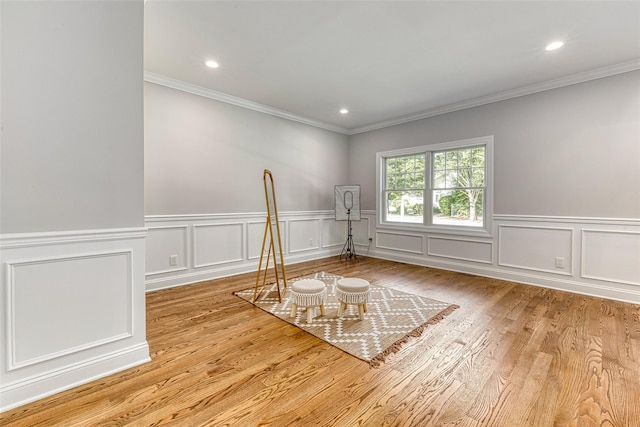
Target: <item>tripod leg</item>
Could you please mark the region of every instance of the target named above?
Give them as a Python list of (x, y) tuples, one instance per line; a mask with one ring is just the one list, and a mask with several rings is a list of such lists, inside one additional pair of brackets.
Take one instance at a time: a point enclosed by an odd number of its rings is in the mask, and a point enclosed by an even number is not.
[(348, 239), (343, 246), (339, 259), (342, 259), (343, 254), (344, 254), (346, 259), (348, 256), (349, 251), (348, 246)]
[(350, 249), (351, 247), (349, 258), (353, 257), (357, 259), (357, 257), (354, 243), (353, 242), (353, 238), (351, 234), (349, 236), (349, 243)]
[(354, 243), (353, 244), (353, 239), (351, 236), (351, 240), (352, 250), (351, 252), (354, 258), (357, 259), (357, 256)]

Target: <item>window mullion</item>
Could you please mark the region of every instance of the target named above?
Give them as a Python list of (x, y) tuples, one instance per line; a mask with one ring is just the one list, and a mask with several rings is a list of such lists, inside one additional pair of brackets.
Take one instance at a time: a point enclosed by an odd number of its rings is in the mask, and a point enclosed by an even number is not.
[(431, 152), (425, 152), (424, 155), (425, 158), (424, 173), (425, 184), (423, 192), (424, 207), (423, 212), (423, 223), (428, 226), (432, 224), (433, 208), (433, 185), (434, 180), (433, 161), (433, 157)]

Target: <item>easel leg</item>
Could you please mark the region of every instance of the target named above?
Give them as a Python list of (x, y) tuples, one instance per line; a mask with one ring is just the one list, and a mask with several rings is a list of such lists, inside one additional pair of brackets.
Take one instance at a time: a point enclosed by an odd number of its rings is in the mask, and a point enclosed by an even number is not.
[[(262, 265), (264, 251), (269, 223), (267, 221), (265, 228), (262, 245), (260, 254), (259, 267), (257, 273), (256, 282), (254, 288), (253, 302), (257, 301), (258, 291), (258, 287), (260, 276)], [(265, 268), (265, 272), (263, 282), (263, 286), (264, 288), (264, 283), (266, 279), (266, 275), (268, 268), (268, 261), (269, 255), (267, 258), (267, 267)]]

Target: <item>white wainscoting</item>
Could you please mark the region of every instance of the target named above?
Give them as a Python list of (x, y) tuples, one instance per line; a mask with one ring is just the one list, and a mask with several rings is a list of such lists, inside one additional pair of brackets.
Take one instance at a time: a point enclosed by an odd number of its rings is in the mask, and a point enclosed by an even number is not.
[(617, 230), (593, 229), (582, 229), (581, 260), (581, 274), (583, 278), (612, 282), (617, 282), (640, 286), (640, 232)]
[(326, 249), (331, 248), (342, 247), (346, 241), (347, 235), (347, 231), (346, 222), (342, 221), (337, 221), (333, 218), (323, 218), (321, 226), (322, 234), (321, 240), (322, 248)]
[(0, 339), (3, 348), (0, 393), (1, 410), (6, 410), (147, 361), (149, 354), (146, 337), (144, 282), (145, 229), (118, 229), (52, 233), (0, 235), (0, 248), (2, 252), (2, 310), (4, 314), (0, 318)]
[[(573, 229), (538, 225), (498, 224), (498, 265), (549, 273), (571, 276), (572, 268)], [(556, 258), (563, 260), (561, 266), (556, 265)]]
[[(369, 252), (369, 256), (484, 276), (640, 304), (640, 220), (633, 219), (580, 218), (507, 215), (494, 215), (491, 237), (468, 237), (443, 233), (394, 230), (384, 226), (375, 230), (376, 242)], [(363, 216), (372, 224), (377, 224), (376, 211), (364, 211)]]
[[(188, 284), (257, 270), (265, 229), (266, 213), (235, 214), (178, 215), (146, 216), (146, 225), (149, 231), (147, 258), (146, 287), (147, 291)], [(347, 235), (346, 221), (334, 221), (334, 211), (315, 211), (311, 212), (279, 212), (279, 221), (285, 264), (290, 264), (339, 254)], [(177, 259), (177, 265), (170, 266), (172, 259)]]
[(424, 236), (422, 234), (412, 233), (406, 233), (382, 231), (376, 231), (376, 248), (377, 248), (400, 252), (406, 252), (416, 254), (424, 254)]
[[(247, 249), (247, 260), (257, 260), (259, 259), (265, 233), (267, 233), (265, 220), (260, 221), (250, 221), (246, 223), (247, 231), (247, 238), (245, 242), (245, 245)], [(279, 227), (281, 235), (281, 244), (283, 245), (282, 249), (286, 254), (287, 248), (287, 239), (288, 233), (286, 229), (286, 223), (283, 221), (279, 221)], [(275, 233), (276, 229), (274, 228), (273, 232)]]
[(464, 239), (457, 237), (428, 236), (427, 241), (427, 256), (447, 258), (463, 261), (468, 261), (487, 264), (492, 264), (493, 254), (493, 246), (492, 242), (488, 241), (469, 239)]
[(321, 246), (320, 237), (322, 233), (321, 226), (322, 224), (320, 219), (312, 218), (293, 218), (288, 221), (288, 243), (289, 253), (295, 254), (296, 253), (314, 251), (318, 250)]
[(244, 232), (244, 225), (241, 221), (232, 223), (193, 224), (192, 228), (193, 232), (193, 269), (227, 264), (242, 261), (244, 258), (243, 238)]
[[(358, 255), (374, 257), (462, 272), (640, 304), (640, 220), (499, 215), (494, 215), (491, 237), (463, 236), (455, 234), (398, 230), (377, 226), (375, 211), (363, 211), (361, 220), (352, 222), (352, 232)], [(252, 214), (171, 216), (146, 217), (151, 238), (147, 240), (148, 268), (146, 278), (147, 290), (179, 285), (256, 270), (265, 226), (264, 213)], [(280, 214), (280, 227), (283, 239), (286, 264), (339, 255), (347, 237), (347, 222), (333, 220), (333, 211), (287, 212)], [(221, 240), (219, 234), (207, 233), (198, 238), (208, 238), (208, 262), (193, 262), (195, 249), (191, 230), (230, 226), (223, 238), (237, 241)], [(177, 265), (182, 270), (170, 271), (170, 256), (183, 254), (188, 258)], [(167, 233), (163, 238), (155, 233)], [(163, 246), (151, 248), (152, 243)]]
[[(187, 261), (189, 257), (189, 248), (188, 227), (184, 225), (172, 226), (149, 227), (146, 242), (146, 274), (153, 274), (172, 273), (188, 269)], [(171, 257), (175, 257), (174, 265), (172, 266)]]

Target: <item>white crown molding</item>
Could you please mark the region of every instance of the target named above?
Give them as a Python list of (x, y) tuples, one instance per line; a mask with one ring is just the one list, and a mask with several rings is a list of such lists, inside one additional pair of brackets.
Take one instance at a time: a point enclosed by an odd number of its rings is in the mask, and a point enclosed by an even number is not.
[(562, 87), (633, 71), (640, 70), (640, 58), (629, 61), (584, 72), (496, 93), (430, 109), (421, 112), (350, 129), (333, 125), (301, 116), (251, 101), (208, 89), (158, 74), (146, 71), (144, 73), (144, 80), (153, 83), (234, 105), (324, 129), (347, 135), (353, 135), (432, 117), (514, 98), (533, 94)]
[(348, 129), (301, 116), (282, 110), (271, 107), (241, 98), (198, 86), (158, 74), (144, 71), (144, 80), (148, 82), (179, 90), (208, 98), (233, 105), (268, 114), (312, 126), (343, 134), (348, 134)]
[(512, 89), (452, 104), (441, 106), (418, 113), (379, 122), (373, 124), (355, 128), (349, 130), (348, 135), (353, 135), (383, 128), (453, 112), (483, 105), (550, 90), (601, 78), (638, 70), (640, 69), (640, 58), (625, 62), (547, 81)]

